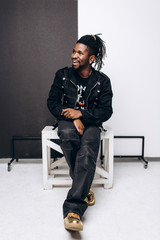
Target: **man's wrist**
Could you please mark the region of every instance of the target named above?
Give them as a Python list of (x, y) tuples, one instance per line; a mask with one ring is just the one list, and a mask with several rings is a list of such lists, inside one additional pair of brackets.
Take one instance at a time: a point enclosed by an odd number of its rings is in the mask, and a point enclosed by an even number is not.
[(80, 119), (82, 116), (82, 112), (79, 110), (78, 110), (80, 115)]

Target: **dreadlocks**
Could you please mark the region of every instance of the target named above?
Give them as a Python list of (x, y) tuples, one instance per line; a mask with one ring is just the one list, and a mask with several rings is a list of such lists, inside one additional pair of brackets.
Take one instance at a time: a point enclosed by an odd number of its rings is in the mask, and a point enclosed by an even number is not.
[(103, 64), (104, 64), (103, 59), (105, 58), (106, 54), (106, 48), (104, 42), (98, 35), (102, 35), (101, 34), (97, 34), (95, 35), (86, 35), (81, 37), (77, 42), (77, 43), (81, 43), (87, 45), (89, 49), (90, 55), (91, 57), (91, 55), (95, 55), (94, 66), (95, 67), (96, 67), (98, 71), (101, 69)]

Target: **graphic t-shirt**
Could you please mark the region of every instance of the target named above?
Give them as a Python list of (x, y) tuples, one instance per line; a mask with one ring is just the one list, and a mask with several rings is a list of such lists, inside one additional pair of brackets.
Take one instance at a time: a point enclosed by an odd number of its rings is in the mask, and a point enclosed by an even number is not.
[(77, 82), (78, 97), (77, 100), (76, 109), (85, 109), (86, 107), (86, 97), (87, 99), (86, 92), (87, 88), (90, 77), (86, 78), (83, 78), (77, 74), (76, 82)]

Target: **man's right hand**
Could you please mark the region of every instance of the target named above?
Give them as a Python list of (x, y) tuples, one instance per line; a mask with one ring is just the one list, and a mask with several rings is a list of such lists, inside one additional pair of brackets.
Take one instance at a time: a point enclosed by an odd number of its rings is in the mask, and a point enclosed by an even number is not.
[(80, 135), (84, 135), (83, 134), (85, 128), (81, 120), (80, 119), (76, 119), (74, 120), (73, 121), (73, 122), (77, 130), (80, 134)]

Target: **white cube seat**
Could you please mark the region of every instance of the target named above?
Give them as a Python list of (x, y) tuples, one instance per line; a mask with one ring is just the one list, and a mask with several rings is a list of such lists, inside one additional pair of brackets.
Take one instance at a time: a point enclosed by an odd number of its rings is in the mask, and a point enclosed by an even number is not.
[[(62, 154), (63, 154), (62, 150), (58, 144), (53, 142), (52, 140), (55, 139), (59, 139), (59, 136), (57, 134), (57, 129), (53, 130), (53, 126), (46, 126), (42, 131), (42, 148), (43, 170), (43, 188), (46, 189), (52, 189), (53, 186), (71, 186), (72, 182), (72, 180), (69, 175), (69, 168), (64, 157), (58, 159), (52, 163), (51, 162), (51, 149), (52, 149)], [(99, 184), (104, 186), (104, 188), (112, 188), (113, 182), (113, 131), (110, 129), (108, 127), (106, 132), (101, 132), (101, 138), (103, 145), (103, 152), (104, 156), (103, 163), (103, 168), (102, 166), (100, 158), (100, 152), (98, 156), (96, 169), (95, 176), (93, 181), (93, 185), (99, 185)]]

